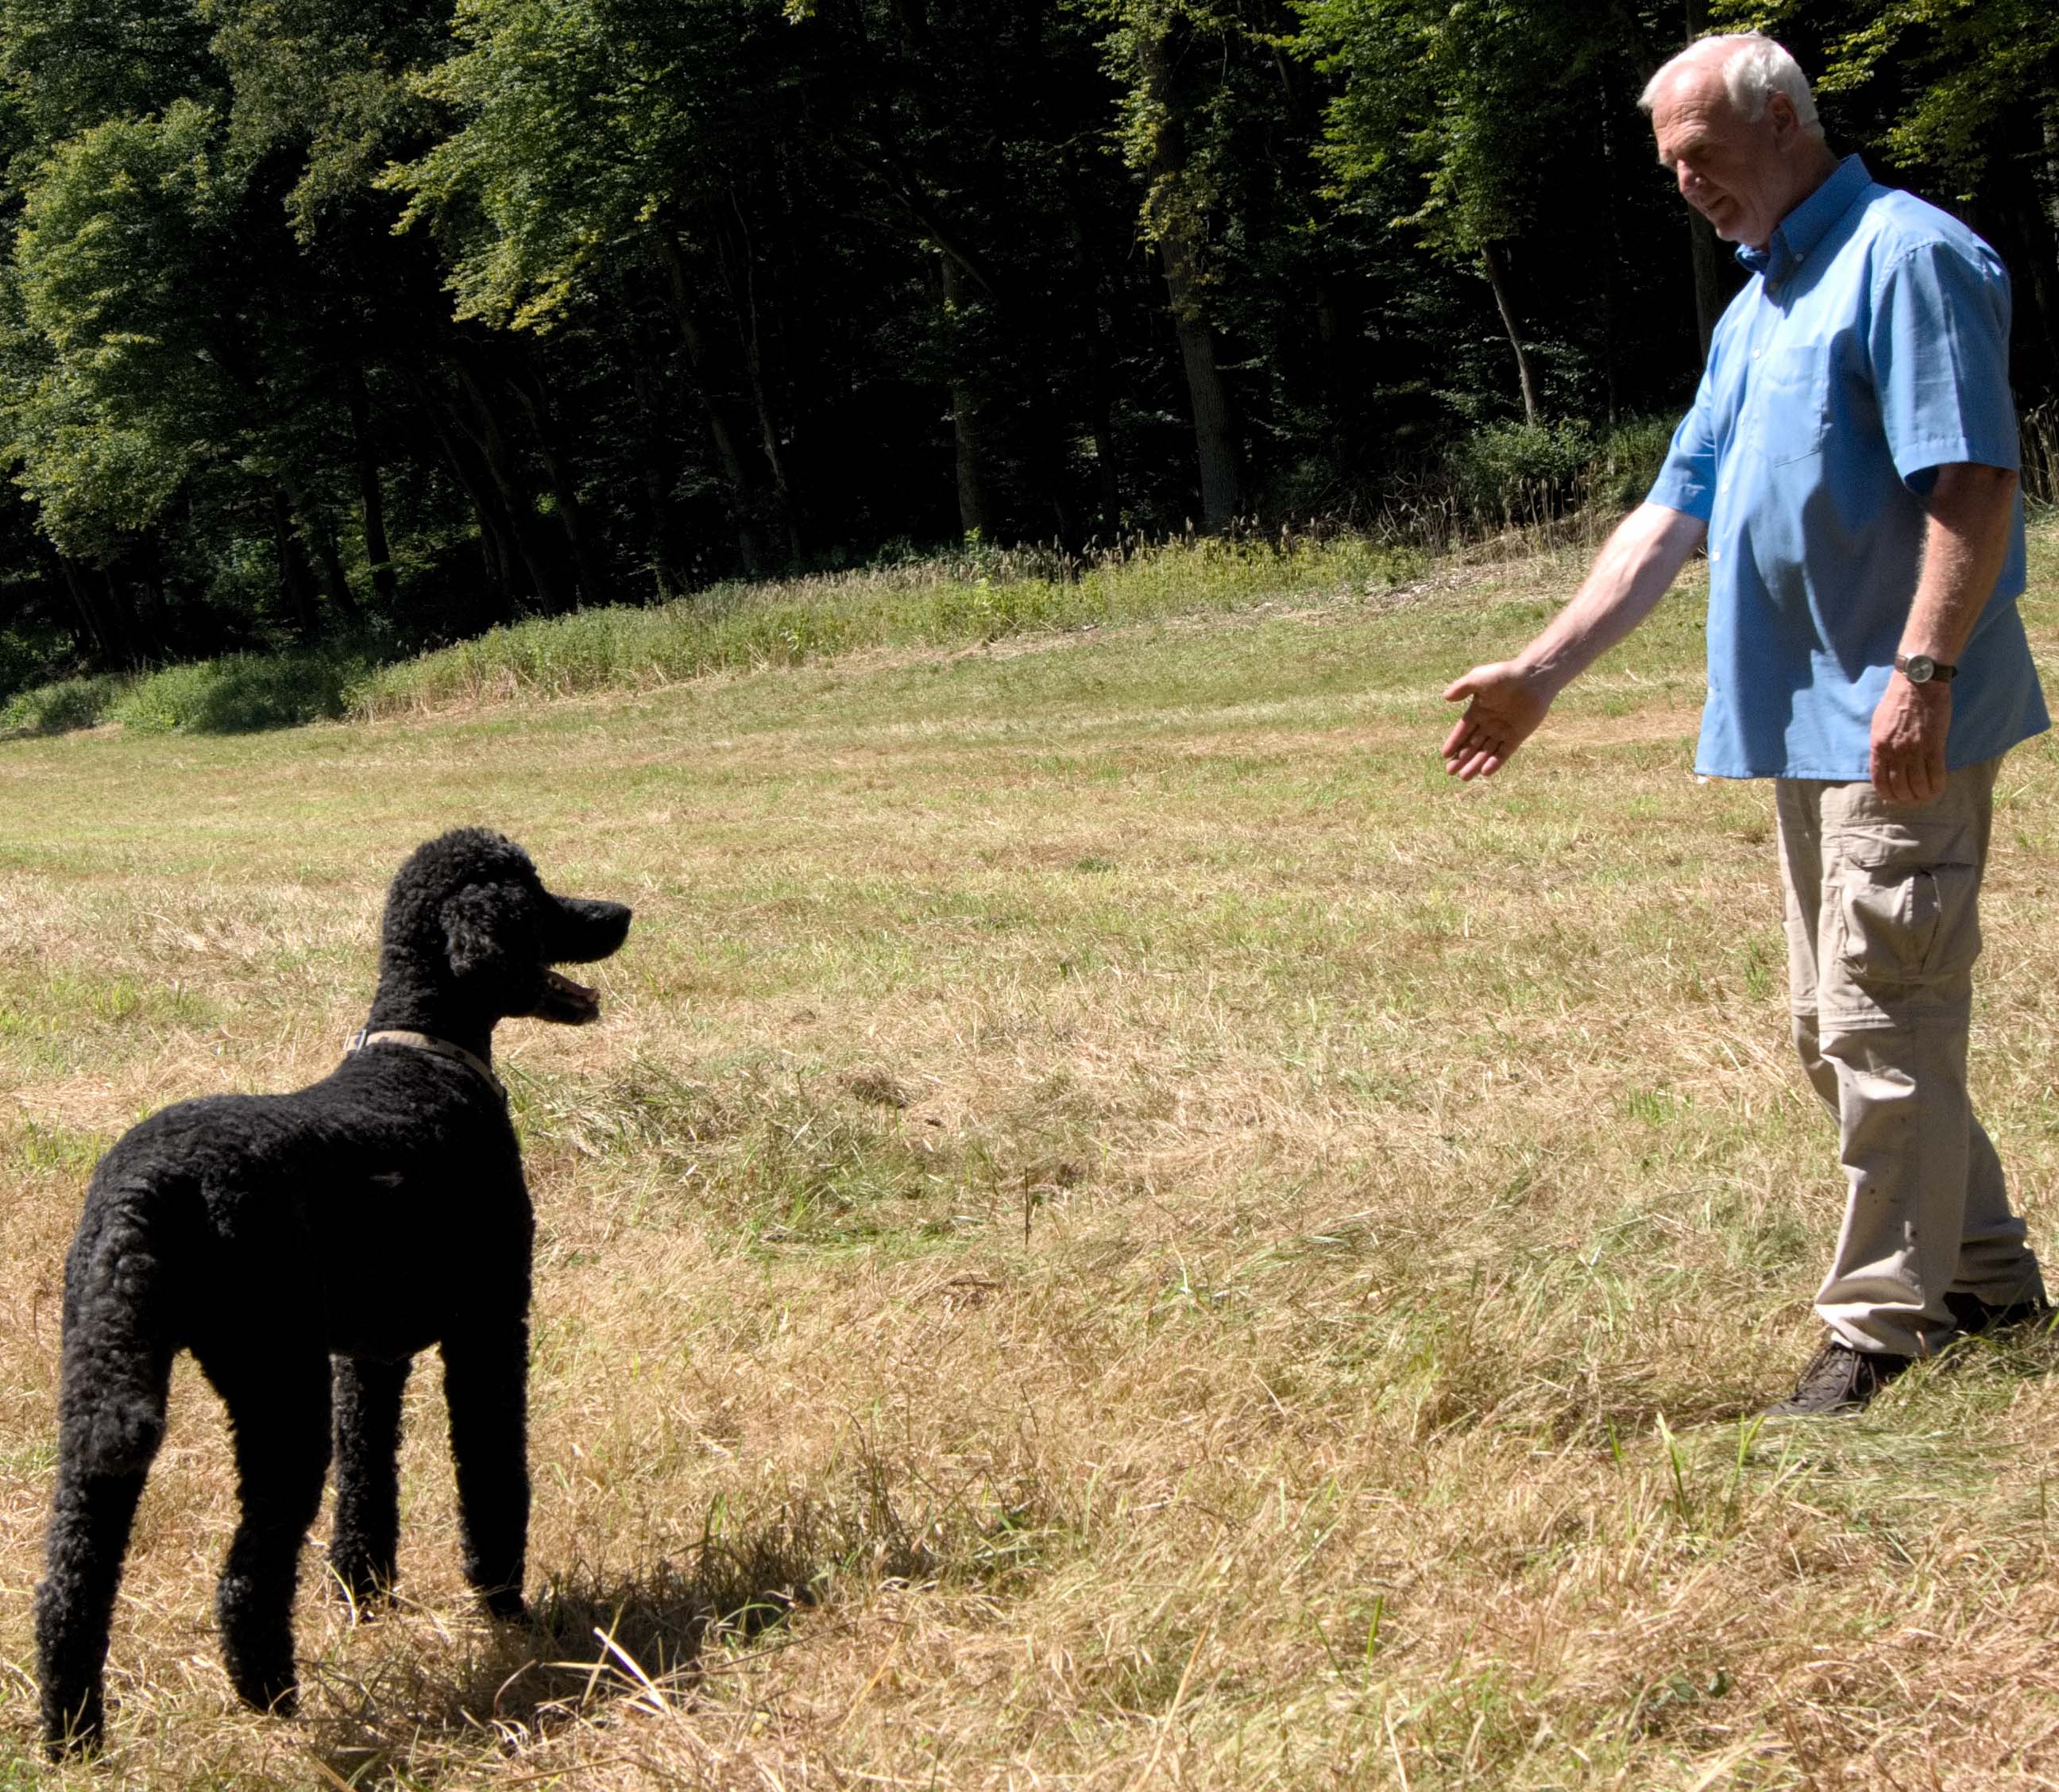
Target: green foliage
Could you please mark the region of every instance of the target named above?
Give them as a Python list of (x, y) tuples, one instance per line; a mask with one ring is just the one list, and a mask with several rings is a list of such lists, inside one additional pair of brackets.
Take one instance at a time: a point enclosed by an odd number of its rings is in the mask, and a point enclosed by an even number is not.
[(381, 177), (408, 199), (403, 224), (434, 221), (450, 254), (458, 313), (532, 329), (548, 325), (623, 245), (651, 229), (677, 229), (708, 183), (719, 181), (725, 140), (766, 126), (778, 79), (774, 34), (791, 30), (775, 0), (460, 0), (453, 26), (460, 50), (416, 81), (420, 94), (449, 109), (460, 123), (416, 159)]
[(180, 664), (137, 676), (104, 675), (62, 680), (18, 691), (0, 711), (0, 728), (53, 734), (111, 723), (142, 733), (233, 734), (297, 726), (344, 715), (348, 693), (364, 684), (372, 663), (368, 655), (341, 647), (313, 652), (235, 655)]
[(1452, 449), (1448, 463), (1455, 495), (1466, 511), (1489, 520), (1539, 509), (1552, 513), (1568, 505), (1575, 485), (1595, 456), (1596, 443), (1589, 426), (1578, 420), (1555, 424), (1511, 423), (1485, 426), (1464, 438)]
[(1300, 0), (1305, 45), (1340, 81), (1320, 153), (1341, 195), (1397, 213), (1394, 222), (1416, 229), (1428, 247), (1455, 261), (1470, 262), (1487, 243), (1519, 235), (1558, 201), (1537, 176), (1560, 141), (1592, 108), (1598, 65), (1619, 51), (1619, 29), (1608, 10), (1571, 5), (1444, 4), (1440, 0)]
[(341, 647), (317, 652), (235, 655), (174, 666), (134, 680), (108, 704), (104, 718), (137, 731), (227, 734), (267, 730), (339, 717), (345, 712), (347, 695), (367, 676), (370, 663), (365, 657)]
[[(1781, 32), (1794, 26), (1822, 37), (1826, 54), (1817, 84), (1826, 96), (1850, 96), (1858, 106), (1882, 105), (1888, 117), (1881, 142), (1893, 159), (1907, 166), (1932, 168), (1949, 177), (1970, 198), (1995, 160), (2043, 152), (2047, 193), (2059, 190), (2059, 168), (2053, 167), (2049, 146), (2059, 125), (2059, 10), (2038, 0), (1730, 0), (1718, 10), (1730, 25)], [(2043, 141), (2025, 137), (2025, 115), (2042, 122)]]
[(1279, 593), (1384, 587), (1411, 563), (1408, 555), (1356, 539), (1280, 548), (1266, 541), (1203, 540), (1198, 543), (1109, 559), (1073, 576), (965, 575), (970, 569), (942, 560), (771, 587), (733, 586), (659, 609), (610, 608), (527, 622), (369, 675), (348, 693), (353, 713), (368, 715), (437, 707), (455, 702), (645, 687), (724, 671), (792, 664), (865, 647), (902, 644), (942, 646), (990, 641), (1006, 636), (1245, 607)]
[(394, 156), (435, 130), (436, 110), (411, 87), (408, 75), (435, 65), (448, 49), (446, 22), (436, 10), (394, 3), (369, 7), (325, 0), (206, 0), (201, 10), (215, 27), (209, 46), (232, 90), (229, 154), (242, 168), (289, 148), (300, 150), (302, 165), (285, 202), (301, 243), (314, 240), (324, 215), (356, 207)]
[(213, 150), (218, 120), (206, 106), (181, 99), (159, 118), (110, 120), (58, 145), (30, 185), (14, 244), (14, 328), (6, 343), (5, 451), (50, 540), (65, 553), (102, 559), (157, 520), (220, 432), (219, 324), (207, 303), (210, 226), (223, 205)]
[(34, 686), (14, 694), (0, 710), (0, 730), (33, 733), (62, 733), (96, 726), (106, 720), (113, 704), (129, 688), (132, 680), (117, 675), (102, 674), (69, 679)]
[[(1416, 489), (1449, 522), (1628, 500), (1650, 452), (1603, 441), (1600, 419), (1678, 411), (1695, 376), (1695, 272), (1635, 95), (1687, 20), (1659, 0), (0, 0), (0, 629), (44, 646), (0, 683), (352, 639), (446, 643), (629, 597), (662, 603), (738, 578), (864, 563), (889, 540), (1097, 543), (1261, 518), (1400, 515)], [(2031, 0), (1711, 0), (1716, 22), (1774, 26), (1818, 74), (1836, 133), (1930, 197), (1961, 202), (2016, 273), (2017, 382), (2029, 412), (2058, 391), (2059, 14)], [(949, 603), (867, 639), (1040, 627), (1077, 599), (972, 572)], [(551, 687), (561, 664), (672, 663), (631, 630), (578, 621), (516, 679)], [(832, 651), (848, 637), (808, 607), (744, 624), (717, 657)], [(229, 714), (318, 714), (332, 699), (291, 691), (229, 701)], [(137, 717), (210, 727), (198, 698), (165, 692)]]

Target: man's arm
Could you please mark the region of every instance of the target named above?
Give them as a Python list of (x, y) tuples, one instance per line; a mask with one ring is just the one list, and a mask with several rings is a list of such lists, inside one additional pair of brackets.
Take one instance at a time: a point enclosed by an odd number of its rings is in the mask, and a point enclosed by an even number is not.
[[(1923, 654), (1950, 666), (1956, 663), (1999, 577), (2011, 539), (2017, 476), (2008, 469), (1969, 463), (1940, 466), (1925, 503), (1928, 516), (1921, 575), (1899, 647), (1904, 655)], [(1946, 777), (1946, 751), (1952, 711), (1952, 684), (1942, 679), (1914, 685), (1898, 671), (1892, 674), (1872, 720), (1870, 775), (1878, 794), (1891, 803), (1923, 802), (1942, 793)]]
[(1513, 660), (1476, 667), (1451, 685), (1444, 694), (1447, 701), (1471, 700), (1444, 745), (1447, 771), (1465, 780), (1497, 772), (1541, 722), (1558, 692), (1645, 619), (1707, 533), (1703, 521), (1662, 504), (1647, 502), (1626, 518), (1610, 537), (1575, 597)]

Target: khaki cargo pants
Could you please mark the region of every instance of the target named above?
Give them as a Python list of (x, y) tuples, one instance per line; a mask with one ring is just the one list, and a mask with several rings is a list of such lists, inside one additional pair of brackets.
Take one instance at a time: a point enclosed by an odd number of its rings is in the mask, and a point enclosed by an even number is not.
[(2001, 1306), (2041, 1295), (2042, 1281), (2021, 1221), (2011, 1213), (1997, 1154), (1969, 1105), (1965, 1077), (1973, 966), (1981, 947), (1977, 905), (1991, 831), (1993, 786), (1999, 760), (1953, 772), (1942, 795), (1919, 806), (1890, 806), (1866, 783), (1776, 779), (1794, 1037), (1810, 1081), (1838, 1122), (1849, 1200), (1834, 1260), (1815, 1308), (1835, 1336), (1854, 1348), (1912, 1356), (1934, 1352), (1954, 1331), (1944, 1296), (1960, 1291)]

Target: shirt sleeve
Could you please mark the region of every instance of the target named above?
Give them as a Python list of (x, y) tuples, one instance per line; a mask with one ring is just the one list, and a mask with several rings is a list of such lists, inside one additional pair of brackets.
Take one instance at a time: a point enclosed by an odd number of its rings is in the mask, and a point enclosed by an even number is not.
[(1868, 341), (1882, 426), (1897, 472), (1905, 483), (1922, 492), (1938, 466), (1968, 462), (2018, 471), (2021, 445), (2009, 378), (2010, 296), (2006, 273), (1984, 244), (1969, 250), (1946, 241), (1932, 241), (1911, 249), (1893, 261), (1877, 280)]
[(1715, 360), (1712, 354), (1709, 370), (1705, 371), (1692, 405), (1677, 428), (1659, 475), (1647, 494), (1647, 500), (1707, 522), (1711, 518), (1716, 473), (1715, 435), (1713, 423), (1712, 374)]

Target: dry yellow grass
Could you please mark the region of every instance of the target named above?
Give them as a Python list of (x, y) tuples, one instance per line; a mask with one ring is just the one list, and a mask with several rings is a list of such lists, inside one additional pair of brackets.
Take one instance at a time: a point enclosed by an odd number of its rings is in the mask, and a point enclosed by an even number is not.
[[(2059, 1466), (2058, 1348), (2026, 1340), (1901, 1384), (1861, 1421), (1774, 1432), (1738, 1422), (1810, 1348), (1807, 1300), (1838, 1208), (1830, 1140), (1787, 1062), (1766, 798), (1688, 776), (1699, 631), (1692, 596), (1671, 603), (1503, 779), (1460, 790), (1434, 767), (1443, 679), (1522, 635), (1575, 569), (1545, 560), (1373, 600), (1065, 637), (1022, 651), (884, 655), (654, 691), (225, 742), (78, 737), (0, 748), (0, 1786), (57, 1782), (34, 1764), (28, 1612), (49, 1472), (58, 1266), (91, 1161), (138, 1113), (174, 1097), (318, 1076), (363, 1016), (382, 884), (416, 839), (473, 820), (523, 838), (557, 886), (638, 904), (595, 1030), (503, 1029), (540, 1212), (530, 1630), (493, 1632), (463, 1599), (434, 1366), (417, 1372), (406, 1442), (401, 1610), (354, 1627), (307, 1560), (302, 1718), (262, 1720), (230, 1702), (207, 1613), (233, 1508), (219, 1406), (183, 1368), (117, 1617), (110, 1752), (67, 1782), (150, 1786), (707, 1788), (1970, 1787), (2059, 1785), (2059, 1651), (2045, 1489)], [(2053, 1217), (2053, 750), (2037, 743), (2005, 775), (1975, 1076), (2040, 1240)], [(2042, 651), (2059, 632), (2059, 542), (2041, 532), (2032, 622)]]

